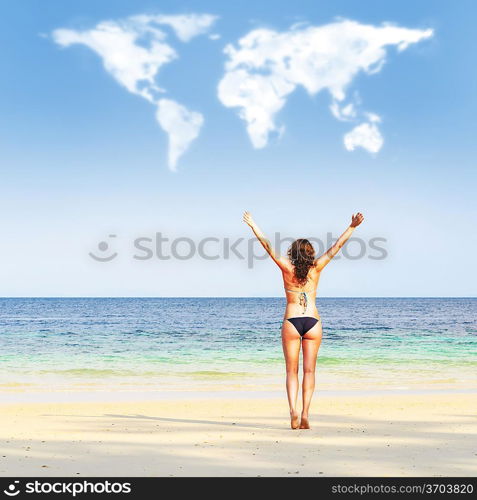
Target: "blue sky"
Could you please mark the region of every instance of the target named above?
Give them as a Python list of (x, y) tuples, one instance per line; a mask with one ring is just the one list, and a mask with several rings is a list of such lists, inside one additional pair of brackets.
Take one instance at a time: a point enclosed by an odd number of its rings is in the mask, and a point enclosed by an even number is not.
[[(167, 238), (250, 237), (240, 218), (244, 209), (250, 210), (266, 233), (280, 232), (284, 236), (325, 238), (329, 230), (337, 237), (354, 211), (364, 212), (366, 221), (356, 234), (366, 241), (374, 237), (386, 238), (387, 259), (339, 260), (330, 264), (322, 276), (321, 293), (326, 296), (475, 296), (475, 267), (466, 253), (475, 245), (475, 166), (476, 66), (471, 58), (476, 48), (473, 20), (477, 10), (474, 2), (353, 2), (278, 1), (246, 2), (115, 2), (20, 1), (4, 6), (0, 34), (3, 69), (0, 79), (0, 147), (2, 231), (0, 294), (4, 296), (280, 296), (280, 277), (271, 262), (261, 260), (250, 270), (244, 260), (134, 260), (131, 245), (134, 238), (162, 232)], [(384, 66), (375, 74), (358, 73), (347, 88), (348, 96), (358, 95), (360, 111), (378, 113), (383, 145), (376, 154), (361, 148), (348, 152), (342, 138), (363, 121), (340, 122), (330, 112), (331, 97), (327, 90), (310, 95), (299, 85), (276, 116), (278, 125), (286, 127), (280, 138), (271, 137), (266, 147), (255, 149), (236, 110), (222, 105), (217, 92), (227, 58), (222, 49), (257, 29), (267, 28), (284, 34), (298, 21), (318, 27), (334, 22), (338, 17), (376, 26), (386, 21), (411, 30), (434, 30), (432, 37), (411, 45), (401, 52), (389, 46)], [(55, 29), (91, 30), (102, 21), (124, 19), (136, 14), (173, 15), (194, 13), (220, 16), (209, 32), (221, 34), (215, 41), (204, 34), (184, 44), (166, 32), (179, 57), (161, 68), (157, 80), (171, 98), (204, 116), (199, 136), (179, 160), (176, 173), (168, 168), (167, 134), (159, 127), (152, 104), (126, 90), (104, 69), (100, 56), (83, 45), (59, 46), (51, 36)], [(108, 263), (98, 263), (87, 255), (112, 233), (118, 235), (111, 242), (119, 257)]]

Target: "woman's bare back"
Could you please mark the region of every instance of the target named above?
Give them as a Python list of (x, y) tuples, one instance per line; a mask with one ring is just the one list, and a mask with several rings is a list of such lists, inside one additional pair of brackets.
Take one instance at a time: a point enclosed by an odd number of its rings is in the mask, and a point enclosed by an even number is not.
[[(287, 303), (284, 318), (303, 316), (309, 316), (319, 319), (319, 315), (316, 306), (316, 299), (317, 289), (321, 272), (317, 268), (315, 265), (308, 271), (307, 281), (305, 285), (300, 285), (295, 278), (294, 266), (287, 258), (288, 264), (282, 268), (282, 275)], [(304, 300), (303, 293), (306, 293), (306, 307), (304, 307)]]

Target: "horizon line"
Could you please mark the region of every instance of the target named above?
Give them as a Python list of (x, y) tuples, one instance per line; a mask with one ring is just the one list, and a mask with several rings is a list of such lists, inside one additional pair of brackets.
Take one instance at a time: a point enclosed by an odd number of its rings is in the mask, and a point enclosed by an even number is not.
[[(0, 300), (3, 299), (273, 299), (280, 298), (285, 299), (283, 295), (277, 296), (192, 296), (92, 296), (75, 296), (71, 295), (65, 296), (22, 296), (0, 296)], [(477, 296), (404, 296), (319, 296), (316, 298), (327, 299), (476, 299)]]

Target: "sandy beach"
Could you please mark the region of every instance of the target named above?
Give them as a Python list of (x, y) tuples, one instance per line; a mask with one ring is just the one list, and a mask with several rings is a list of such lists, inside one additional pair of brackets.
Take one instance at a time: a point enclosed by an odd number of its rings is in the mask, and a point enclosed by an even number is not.
[(45, 402), (30, 402), (2, 403), (0, 471), (1, 476), (315, 476), (474, 476), (477, 471), (477, 447), (475, 441), (477, 430), (477, 394), (450, 394), (398, 394), (350, 396), (316, 395), (311, 416), (312, 429), (293, 431), (288, 428), (287, 407), (285, 398), (227, 398), (137, 401)]

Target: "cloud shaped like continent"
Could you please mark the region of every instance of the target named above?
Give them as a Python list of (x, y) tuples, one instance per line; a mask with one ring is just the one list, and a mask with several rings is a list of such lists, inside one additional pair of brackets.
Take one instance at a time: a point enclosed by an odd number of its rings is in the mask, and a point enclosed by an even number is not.
[(239, 40), (238, 47), (228, 44), (224, 50), (228, 58), (225, 67), (225, 74), (218, 86), (218, 97), (225, 107), (238, 108), (240, 118), (246, 122), (247, 131), (254, 148), (265, 148), (272, 132), (280, 132), (281, 128), (275, 122), (275, 117), (285, 104), (287, 96), (301, 84), (312, 96), (323, 89), (328, 90), (334, 101), (341, 102), (346, 98), (346, 88), (360, 71), (370, 74), (380, 71), (386, 59), (386, 46), (396, 46), (400, 52), (412, 44), (432, 36), (432, 30), (418, 30), (386, 25), (378, 26), (366, 25), (350, 20), (344, 20), (321, 26), (296, 27), (284, 32), (278, 32), (268, 29), (255, 29)]
[(357, 126), (344, 136), (344, 142), (345, 148), (349, 151), (354, 151), (358, 146), (372, 153), (377, 153), (382, 147), (384, 140), (377, 126), (373, 123), (363, 123)]
[(187, 42), (196, 36), (207, 33), (213, 23), (217, 20), (217, 16), (209, 14), (184, 14), (182, 15), (139, 15), (132, 18), (134, 20), (144, 21), (148, 23), (154, 22), (163, 25), (168, 25), (173, 28), (178, 38), (183, 42)]
[(203, 116), (199, 113), (190, 111), (186, 108), (173, 100), (167, 99), (160, 99), (158, 103), (158, 107), (156, 115), (158, 121), (162, 128), (168, 133), (169, 139), (169, 165), (172, 171), (176, 169), (178, 159), (187, 149), (189, 145), (198, 135), (203, 123)]
[(143, 98), (157, 106), (156, 116), (160, 125), (169, 136), (169, 166), (173, 171), (176, 167), (178, 158), (187, 150), (193, 140), (198, 136), (203, 119), (200, 113), (187, 110), (183, 105), (161, 97), (165, 92), (156, 82), (161, 67), (179, 57), (176, 51), (166, 40), (168, 36), (161, 27), (166, 26), (173, 29), (179, 40), (186, 42), (194, 37), (207, 32), (218, 17), (209, 14), (165, 15), (141, 15), (118, 20), (101, 22), (92, 29), (81, 31), (69, 29), (55, 29), (52, 34), (53, 40), (61, 46), (68, 47), (74, 44), (82, 44), (96, 52), (102, 59), (105, 69), (114, 77), (116, 81), (130, 92)]

